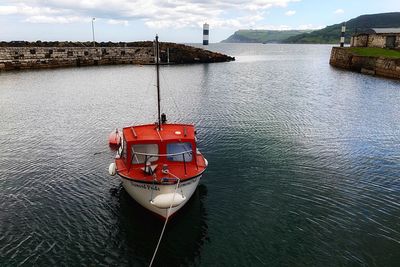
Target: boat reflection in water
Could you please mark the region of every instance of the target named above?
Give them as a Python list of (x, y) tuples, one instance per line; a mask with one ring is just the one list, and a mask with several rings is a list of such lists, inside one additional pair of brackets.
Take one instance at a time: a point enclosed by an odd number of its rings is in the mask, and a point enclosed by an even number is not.
[[(118, 247), (118, 251), (114, 253), (115, 259), (110, 259), (110, 264), (117, 264), (121, 266), (130, 266), (143, 265), (147, 266), (150, 261), (159, 237), (160, 231), (163, 225), (163, 220), (154, 220), (154, 216), (130, 197), (128, 193), (121, 186), (112, 191), (113, 197), (117, 199), (115, 211), (117, 218), (115, 236), (110, 237), (111, 242), (119, 242), (111, 247)], [(207, 195), (207, 186), (200, 184), (192, 197), (180, 211), (180, 212), (170, 219), (153, 265), (156, 266), (168, 266), (195, 265), (199, 262), (202, 248), (208, 237), (207, 214), (204, 207), (204, 201)], [(126, 262), (121, 262), (122, 258)]]

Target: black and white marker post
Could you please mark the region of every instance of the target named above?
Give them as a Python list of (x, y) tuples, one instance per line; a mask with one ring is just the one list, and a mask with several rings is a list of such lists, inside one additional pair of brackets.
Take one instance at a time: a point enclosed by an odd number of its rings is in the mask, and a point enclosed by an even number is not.
[(203, 45), (208, 45), (209, 43), (209, 24), (205, 23), (203, 25)]
[(340, 47), (344, 47), (345, 37), (346, 24), (345, 21), (342, 25), (341, 32), (340, 43)]

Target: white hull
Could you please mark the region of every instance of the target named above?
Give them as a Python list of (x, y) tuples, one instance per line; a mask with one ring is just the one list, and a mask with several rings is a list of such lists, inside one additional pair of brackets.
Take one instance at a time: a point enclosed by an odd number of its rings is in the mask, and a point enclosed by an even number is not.
[[(125, 179), (121, 177), (121, 180), (125, 189), (132, 198), (145, 208), (165, 218), (167, 217), (168, 212), (169, 208), (159, 208), (150, 202), (160, 195), (173, 193), (175, 192), (176, 184), (168, 185), (158, 185), (148, 184), (136, 182), (131, 180)], [(195, 178), (186, 181), (182, 181), (176, 191), (176, 196), (180, 195), (185, 197), (185, 200), (176, 207), (172, 207), (169, 216), (173, 214), (183, 207), (193, 194), (197, 187), (202, 175)]]

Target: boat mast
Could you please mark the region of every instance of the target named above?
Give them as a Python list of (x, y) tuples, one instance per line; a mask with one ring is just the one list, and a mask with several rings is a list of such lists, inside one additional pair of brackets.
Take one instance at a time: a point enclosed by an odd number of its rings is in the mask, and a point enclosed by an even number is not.
[(155, 38), (156, 42), (156, 60), (156, 64), (157, 82), (157, 90), (158, 108), (158, 129), (160, 132), (161, 128), (161, 122), (160, 105), (160, 91), (159, 74), (159, 47), (158, 40), (158, 36), (157, 34)]

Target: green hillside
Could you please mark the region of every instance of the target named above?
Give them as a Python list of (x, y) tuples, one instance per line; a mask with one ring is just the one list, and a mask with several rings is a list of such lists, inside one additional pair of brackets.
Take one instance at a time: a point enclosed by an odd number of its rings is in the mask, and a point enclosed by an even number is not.
[[(354, 33), (361, 32), (365, 31), (371, 28), (395, 28), (400, 27), (400, 12), (393, 12), (391, 13), (383, 13), (379, 14), (363, 15), (356, 18), (350, 20), (346, 22), (346, 42), (350, 42), (350, 38)], [(333, 44), (339, 42), (340, 35), (342, 23), (332, 25), (320, 30), (317, 30), (309, 33), (305, 33), (294, 36), (289, 37), (285, 40), (282, 41), (285, 43), (329, 43)]]
[(235, 32), (235, 33), (225, 40), (222, 41), (222, 43), (280, 43), (290, 37), (301, 34), (308, 31), (290, 30), (284, 31), (262, 30), (239, 30)]

